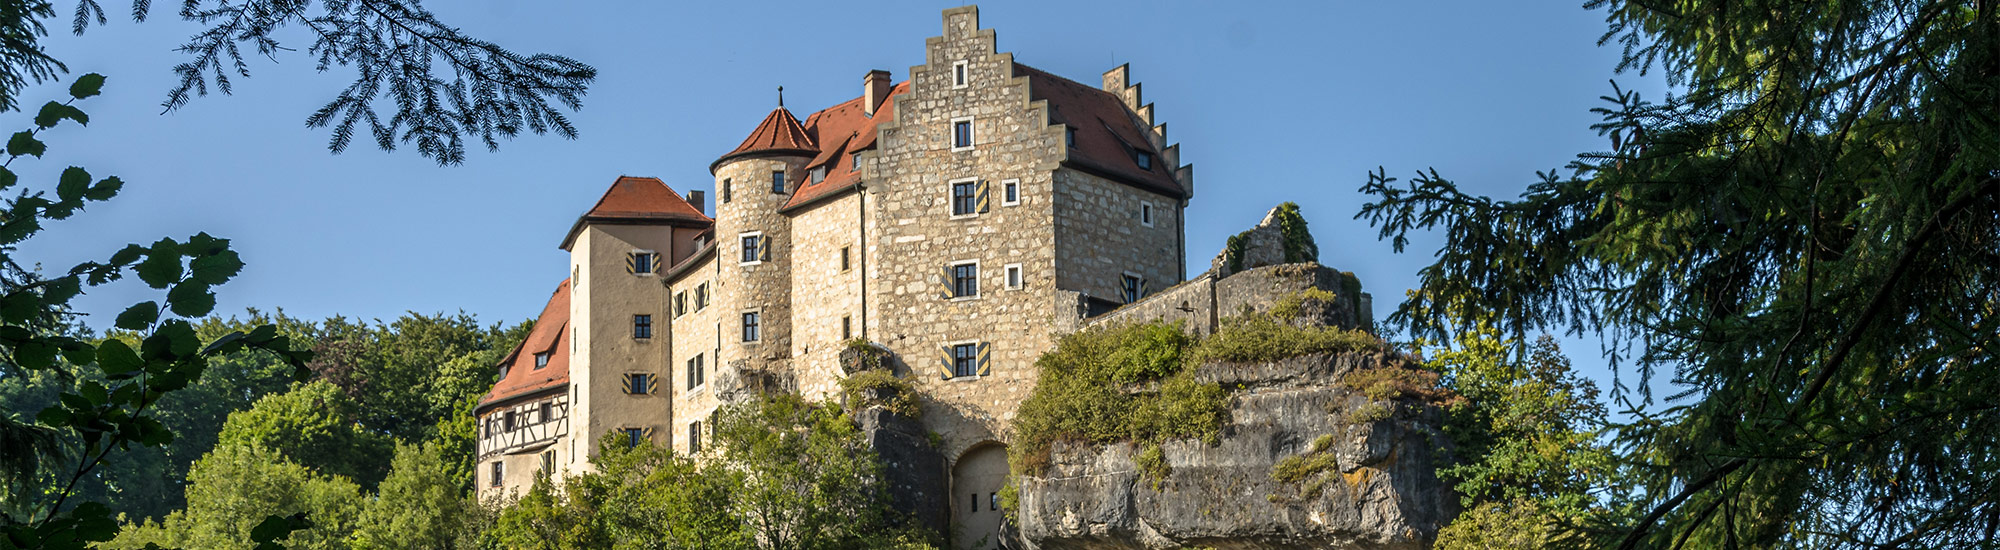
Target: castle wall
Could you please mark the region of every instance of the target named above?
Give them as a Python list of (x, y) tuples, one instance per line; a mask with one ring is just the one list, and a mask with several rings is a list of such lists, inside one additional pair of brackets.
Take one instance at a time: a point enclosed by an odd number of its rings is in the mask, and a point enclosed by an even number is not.
[[(565, 392), (519, 402), (505, 407), (495, 407), (479, 417), (477, 451), (475, 461), (475, 488), (482, 500), (523, 492), (541, 473), (543, 453), (555, 452), (553, 464), (559, 468), (567, 459), (561, 456), (569, 434), (567, 413), (569, 401)], [(515, 430), (506, 430), (503, 418), (509, 411), (515, 414)], [(493, 465), (496, 461), (502, 464), (499, 484), (493, 484)], [(543, 404), (548, 404), (547, 415), (543, 414)]]
[[(1123, 304), (1122, 277), (1130, 273), (1144, 278), (1148, 295), (1178, 283), (1183, 269), (1181, 248), (1182, 217), (1181, 201), (1067, 167), (1055, 172), (1055, 249), (1057, 259), (1057, 287)], [(1141, 220), (1142, 205), (1150, 205), (1153, 218), (1150, 227)]]
[[(928, 401), (922, 419), (928, 428), (943, 435), (947, 449), (963, 449), (982, 441), (1001, 438), (1015, 408), (1036, 383), (1035, 358), (1052, 344), (1050, 303), (1056, 287), (1051, 173), (1062, 150), (1062, 128), (1046, 126), (1045, 104), (1030, 101), (1025, 78), (1013, 78), (1012, 56), (996, 52), (994, 31), (978, 28), (976, 8), (945, 10), (945, 35), (926, 40), (926, 64), (910, 68), (911, 89), (897, 99), (895, 123), (881, 127), (881, 148), (863, 175), (871, 181), (868, 200), (876, 222), (870, 241), (870, 338), (894, 350)], [(940, 369), (946, 344), (980, 342), (990, 345), (987, 375), (943, 378)], [(950, 183), (963, 177), (988, 182), (988, 208), (977, 215), (952, 216)], [(980, 294), (972, 298), (944, 298), (947, 268), (962, 261), (978, 261)], [(974, 130), (973, 147), (953, 150), (951, 122), (970, 116)], [(1022, 289), (1005, 289), (1005, 265), (1020, 264), (1024, 283)], [(1020, 205), (1003, 206), (1004, 181), (1019, 179)], [(955, 65), (963, 61), (968, 77), (965, 87), (955, 87)]]
[[(625, 428), (651, 429), (654, 442), (662, 442), (669, 412), (669, 398), (660, 387), (650, 394), (627, 394), (624, 389), (627, 373), (644, 373), (663, 380), (667, 355), (665, 289), (655, 274), (631, 274), (626, 267), (628, 254), (636, 250), (652, 250), (664, 258), (673, 256), (672, 228), (661, 226), (590, 224), (571, 247), (575, 277), (571, 315), (572, 341), (577, 344), (571, 359), (571, 384), (577, 405), (569, 459), (571, 469), (585, 466), (579, 457), (595, 456), (595, 441), (607, 432)], [(634, 338), (634, 315), (651, 315), (653, 330), (652, 338)]]
[[(718, 268), (716, 282), (718, 317), (722, 334), (718, 365), (728, 368), (782, 372), (789, 368), (791, 329), (792, 250), (791, 219), (777, 212), (788, 199), (788, 195), (771, 192), (772, 172), (784, 171), (789, 189), (795, 189), (806, 175), (803, 156), (737, 159), (719, 166), (715, 174), (718, 187), (728, 180), (733, 189), (731, 202), (717, 204), (715, 223)], [(753, 233), (763, 235), (770, 254), (745, 262), (743, 237)], [(743, 313), (758, 313), (757, 341), (744, 341)]]
[[(802, 396), (812, 400), (836, 392), (842, 375), (837, 360), (844, 338), (861, 336), (863, 322), (861, 302), (862, 274), (862, 196), (851, 193), (837, 199), (829, 200), (797, 214), (792, 220), (792, 326), (791, 352), (796, 383)], [(847, 325), (848, 336), (843, 336), (843, 319)], [(843, 248), (846, 255), (846, 269), (842, 267)]]
[[(709, 383), (717, 369), (717, 357), (722, 346), (720, 321), (724, 317), (712, 294), (706, 306), (697, 301), (697, 294), (704, 284), (710, 293), (715, 292), (719, 255), (710, 254), (690, 267), (684, 275), (667, 283), (670, 309), (675, 296), (686, 295), (686, 313), (672, 320), (671, 349), (667, 364), (669, 387), (665, 389), (672, 397), (672, 414), (668, 421), (671, 425), (667, 439), (669, 447), (677, 452), (688, 453), (690, 438), (695, 437), (688, 428), (691, 422), (700, 421), (706, 426), (708, 416), (719, 404)], [(699, 356), (701, 363), (701, 384), (690, 387), (688, 362)]]

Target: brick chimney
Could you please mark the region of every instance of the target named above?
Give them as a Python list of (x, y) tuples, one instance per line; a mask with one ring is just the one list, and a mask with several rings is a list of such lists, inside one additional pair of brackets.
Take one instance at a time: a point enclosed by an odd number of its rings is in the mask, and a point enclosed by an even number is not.
[(892, 87), (890, 80), (892, 75), (887, 71), (881, 70), (872, 70), (864, 78), (864, 114), (873, 117), (876, 111), (888, 96)]
[(702, 190), (691, 190), (687, 192), (686, 199), (696, 210), (704, 215), (707, 215), (704, 204), (705, 194)]

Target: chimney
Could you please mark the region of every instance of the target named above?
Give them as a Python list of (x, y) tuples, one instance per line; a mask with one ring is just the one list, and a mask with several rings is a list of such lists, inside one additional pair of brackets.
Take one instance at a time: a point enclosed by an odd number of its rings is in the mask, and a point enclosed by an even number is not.
[(864, 113), (872, 118), (881, 104), (886, 100), (892, 87), (890, 80), (892, 75), (887, 71), (881, 70), (872, 70), (864, 78)]
[(686, 199), (696, 210), (704, 215), (707, 215), (704, 204), (705, 193), (700, 190), (689, 190)]

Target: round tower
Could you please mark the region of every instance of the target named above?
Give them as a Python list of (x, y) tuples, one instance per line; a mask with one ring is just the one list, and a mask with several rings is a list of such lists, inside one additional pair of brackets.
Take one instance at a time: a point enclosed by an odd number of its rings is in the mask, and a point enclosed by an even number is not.
[(717, 244), (716, 306), (720, 306), (717, 381), (735, 376), (741, 389), (754, 390), (788, 380), (790, 371), (792, 231), (789, 218), (780, 212), (808, 177), (805, 167), (819, 153), (816, 142), (786, 108), (780, 103), (740, 146), (711, 164), (717, 193), (714, 233)]

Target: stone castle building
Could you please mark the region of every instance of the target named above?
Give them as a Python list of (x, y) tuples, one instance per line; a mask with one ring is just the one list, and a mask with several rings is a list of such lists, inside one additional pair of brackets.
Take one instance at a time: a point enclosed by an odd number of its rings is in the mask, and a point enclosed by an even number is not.
[(500, 365), (500, 379), (476, 408), (481, 427), (477, 479), (483, 497), (525, 491), (539, 474), (564, 475), (585, 470), (598, 440), (607, 434), (695, 454), (708, 444), (711, 414), (731, 399), (774, 386), (814, 398), (838, 391), (845, 342), (864, 339), (890, 351), (899, 372), (924, 395), (923, 428), (941, 435), (951, 519), (972, 533), (999, 525), (994, 496), (1006, 474), (1005, 447), (1014, 410), (1036, 384), (1035, 359), (1085, 320), (1186, 280), (1183, 215), (1195, 182), (1123, 65), (1103, 74), (1099, 85), (1085, 85), (1017, 62), (997, 49), (994, 30), (980, 28), (976, 6), (943, 11), (943, 35), (926, 39), (923, 60), (898, 83), (887, 70), (866, 71), (857, 97), (798, 118), (779, 103), (740, 144), (712, 162), (713, 213), (700, 190), (681, 194), (655, 178), (619, 177), (560, 241), (570, 255), (571, 277), (558, 285), (528, 339)]

